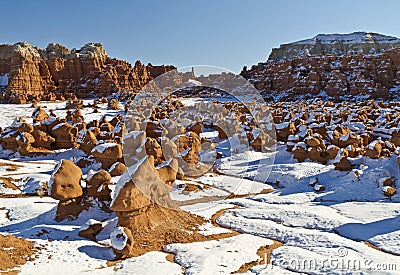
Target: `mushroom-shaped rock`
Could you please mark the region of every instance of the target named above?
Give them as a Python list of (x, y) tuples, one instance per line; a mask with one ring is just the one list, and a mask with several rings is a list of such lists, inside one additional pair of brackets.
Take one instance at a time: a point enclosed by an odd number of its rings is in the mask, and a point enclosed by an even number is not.
[[(122, 175), (117, 184), (114, 198), (110, 207), (115, 210), (118, 218), (118, 225), (129, 229), (135, 237), (133, 245), (134, 249), (129, 254), (129, 256), (141, 255), (149, 250), (159, 250), (169, 243), (200, 241), (207, 239), (207, 236), (201, 235), (194, 230), (199, 224), (203, 224), (204, 220), (200, 217), (181, 210), (174, 205), (169, 196), (169, 192), (171, 188), (162, 182), (154, 171), (156, 169), (152, 165), (152, 156), (146, 156)], [(117, 248), (116, 254), (125, 247), (125, 242), (122, 242), (123, 245), (116, 247), (113, 245), (114, 249)], [(126, 237), (122, 240), (130, 240), (129, 235), (124, 230)], [(142, 247), (145, 241), (147, 247)], [(129, 250), (121, 254), (128, 254)]]
[(75, 198), (82, 196), (83, 192), (80, 182), (82, 177), (82, 173), (81, 169), (69, 160), (62, 159), (58, 164), (53, 173), (49, 182), (49, 187), (48, 192), (51, 197), (57, 200), (67, 200)]
[(128, 228), (124, 227), (118, 226), (112, 232), (110, 236), (111, 244), (113, 250), (117, 257), (117, 258), (122, 259), (129, 257), (131, 255), (133, 248), (134, 239), (132, 233)]
[(336, 170), (343, 171), (347, 171), (352, 170), (353, 165), (351, 163), (348, 159), (348, 153), (346, 149), (340, 149), (336, 157), (333, 162), (334, 165)]
[(292, 150), (293, 156), (293, 158), (298, 160), (299, 162), (303, 162), (304, 160), (308, 158), (308, 152), (307, 145), (303, 142), (299, 142), (294, 146)]
[(337, 155), (340, 149), (340, 148), (334, 145), (329, 145), (326, 150), (326, 151), (328, 155), (328, 159), (330, 160), (335, 159), (335, 158)]
[(156, 138), (158, 138), (162, 136), (166, 136), (168, 132), (166, 128), (160, 123), (157, 121), (148, 121), (145, 126), (146, 126), (146, 133), (147, 137)]
[(102, 199), (103, 200), (111, 200), (110, 193), (111, 195), (111, 191), (108, 187), (108, 184), (109, 186), (111, 179), (111, 174), (104, 170), (101, 170), (97, 172), (90, 171), (88, 174), (87, 179), (86, 177), (87, 185), (86, 194), (89, 196), (97, 197)]
[(296, 128), (294, 124), (291, 122), (284, 122), (280, 124), (276, 124), (275, 126), (277, 133), (277, 138), (282, 141), (287, 141), (288, 137), (296, 132)]
[(110, 175), (114, 177), (115, 176), (121, 176), (127, 169), (126, 165), (120, 162), (116, 162), (110, 167), (109, 171)]
[(152, 203), (156, 203), (167, 207), (176, 208), (177, 206), (171, 199), (169, 195), (171, 188), (164, 183), (160, 178), (154, 166), (154, 158), (151, 156), (147, 156), (143, 158), (136, 164), (128, 168), (127, 172), (123, 174), (117, 184), (114, 197), (111, 204), (111, 209), (115, 211), (134, 211)]
[(92, 131), (88, 130), (81, 130), (79, 133), (77, 141), (80, 145), (80, 149), (86, 153), (89, 154), (91, 151), (96, 145), (96, 144), (98, 141), (95, 134)]
[(147, 138), (145, 143), (145, 147), (147, 155), (151, 155), (154, 157), (156, 166), (157, 165), (160, 164), (163, 162), (162, 157), (163, 159), (163, 153), (160, 145), (155, 138)]
[(112, 110), (119, 110), (121, 109), (119, 105), (119, 101), (116, 99), (112, 99), (112, 100), (108, 102), (108, 108)]
[(34, 129), (34, 127), (28, 123), (23, 119), (19, 117), (20, 118), (15, 118), (13, 122), (10, 126), (13, 129), (18, 131), (19, 132), (23, 132), (32, 133)]

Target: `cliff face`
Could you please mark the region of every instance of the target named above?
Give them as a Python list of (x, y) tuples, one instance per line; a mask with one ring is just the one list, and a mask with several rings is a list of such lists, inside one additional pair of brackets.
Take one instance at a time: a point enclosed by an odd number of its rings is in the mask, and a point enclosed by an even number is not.
[(337, 98), (349, 95), (367, 95), (373, 98), (389, 98), (396, 95), (395, 91), (400, 90), (400, 48), (388, 50), (378, 54), (365, 54), (361, 53), (353, 54), (335, 55), (331, 54), (304, 56), (296, 56), (289, 58), (274, 60), (268, 60), (267, 62), (252, 66), (248, 71), (246, 66), (240, 74), (246, 78), (268, 99), (277, 99), (290, 100), (296, 97), (307, 95), (311, 97), (323, 92), (332, 97)]
[(310, 39), (303, 40), (287, 44), (283, 44), (278, 48), (273, 48), (268, 60), (276, 60), (289, 59), (298, 56), (303, 56), (324, 55), (329, 54), (333, 55), (354, 54), (374, 54), (381, 53), (385, 51), (400, 47), (400, 39), (375, 33), (358, 32), (347, 34), (320, 34)]
[(60, 44), (50, 44), (43, 50), (32, 46), (25, 42), (12, 45), (0, 45), (0, 88), (2, 92), (0, 96), (0, 101), (6, 101), (16, 103), (21, 103), (31, 100), (52, 100), (64, 94), (73, 93), (78, 97), (99, 96), (106, 96), (114, 92), (125, 90), (136, 92), (149, 81), (162, 73), (176, 68), (172, 66), (160, 66), (144, 65), (138, 61), (133, 66), (127, 62), (109, 57), (100, 43), (88, 43), (78, 50), (74, 49), (70, 50)]

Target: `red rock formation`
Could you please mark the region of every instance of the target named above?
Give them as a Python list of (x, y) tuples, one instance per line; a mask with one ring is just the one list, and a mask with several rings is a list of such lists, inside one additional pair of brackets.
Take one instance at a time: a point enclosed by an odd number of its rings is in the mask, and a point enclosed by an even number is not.
[(336, 98), (349, 95), (369, 95), (373, 98), (389, 98), (391, 94), (388, 90), (398, 87), (400, 83), (400, 48), (396, 48), (379, 54), (348, 54), (340, 56), (330, 55), (296, 56), (286, 60), (272, 60), (252, 66), (249, 70), (245, 67), (240, 74), (249, 80), (266, 98), (270, 99), (271, 94), (280, 94), (282, 100), (290, 100), (299, 95), (316, 95), (323, 91), (329, 96)]
[(70, 50), (60, 44), (51, 44), (42, 50), (23, 42), (12, 45), (0, 45), (0, 76), (9, 78), (5, 92), (0, 93), (0, 101), (6, 101), (14, 103), (24, 103), (31, 100), (54, 100), (63, 96), (67, 98), (70, 93), (83, 98), (94, 94), (100, 97), (119, 91), (137, 92), (150, 80), (167, 71), (176, 68), (172, 66), (154, 66), (150, 64), (146, 66), (139, 61), (133, 66), (127, 62), (109, 57), (103, 48), (102, 43), (88, 43), (78, 50), (74, 49)]

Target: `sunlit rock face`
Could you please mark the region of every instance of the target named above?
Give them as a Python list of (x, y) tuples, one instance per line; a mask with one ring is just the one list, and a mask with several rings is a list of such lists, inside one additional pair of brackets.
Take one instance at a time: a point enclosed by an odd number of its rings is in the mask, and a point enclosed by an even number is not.
[(5, 44), (0, 46), (0, 88), (3, 92), (0, 96), (0, 100), (13, 103), (23, 103), (33, 100), (50, 100), (61, 99), (62, 94), (74, 93), (77, 97), (100, 96), (105, 96), (118, 91), (138, 91), (149, 81), (160, 74), (175, 68), (171, 66), (154, 66), (150, 64), (145, 66), (139, 60), (133, 66), (125, 61), (109, 57), (103, 47), (102, 43), (89, 43), (78, 49), (69, 49), (59, 44), (49, 44), (46, 49), (40, 49), (25, 42), (21, 42), (13, 45)]
[(241, 75), (248, 79), (267, 99), (291, 100), (305, 96), (309, 98), (319, 95), (337, 98), (349, 96), (368, 96), (372, 98), (392, 98), (400, 86), (400, 40), (396, 38), (375, 34), (359, 32), (345, 35), (318, 35), (314, 38), (282, 45), (277, 49), (273, 49), (267, 62), (260, 63), (251, 67), (251, 69), (244, 68)]

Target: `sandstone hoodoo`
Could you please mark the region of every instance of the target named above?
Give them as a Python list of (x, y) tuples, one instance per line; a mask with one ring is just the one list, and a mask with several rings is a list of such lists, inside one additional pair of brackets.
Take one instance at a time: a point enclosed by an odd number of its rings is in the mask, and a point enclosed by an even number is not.
[(268, 61), (252, 66), (249, 70), (245, 67), (240, 74), (246, 78), (269, 100), (277, 99), (284, 100), (290, 100), (313, 96), (330, 97), (337, 99), (362, 95), (374, 98), (397, 98), (396, 92), (400, 86), (400, 39), (372, 33), (357, 33), (338, 35), (319, 35), (314, 38), (283, 45), (277, 49), (273, 49)]
[(189, 242), (205, 240), (211, 238), (200, 234), (195, 229), (205, 221), (200, 217), (178, 209), (175, 203), (171, 199), (169, 193), (171, 188), (160, 179), (154, 166), (154, 162), (150, 160), (153, 156), (145, 157), (123, 174), (117, 184), (115, 195), (111, 204), (111, 209), (115, 211), (118, 218), (118, 226), (111, 234), (111, 239), (113, 250), (119, 258), (123, 258), (140, 255), (148, 251), (157, 250), (161, 250), (166, 244), (177, 242)]
[(6, 85), (1, 87), (4, 92), (0, 92), (0, 102), (25, 103), (29, 101), (46, 100), (52, 101), (57, 99), (62, 100), (75, 96), (83, 98), (95, 96), (99, 97), (106, 96), (119, 91), (138, 92), (148, 81), (165, 72), (176, 68), (172, 66), (154, 66), (150, 64), (146, 66), (138, 61), (133, 66), (125, 61), (109, 57), (104, 49), (102, 43), (89, 43), (78, 49), (70, 49), (58, 44), (49, 44), (46, 49), (40, 49), (25, 42), (21, 42), (13, 45), (6, 44), (0, 45), (0, 71), (1, 83)]
[(72, 161), (66, 160), (61, 160), (58, 165), (53, 172), (52, 179), (49, 183), (49, 195), (55, 199), (64, 201), (76, 198), (82, 196), (83, 192), (80, 182), (82, 175), (82, 171)]
[[(91, 171), (87, 174), (85, 182), (85, 187), (82, 186), (82, 170), (76, 165), (72, 161), (63, 159), (59, 163), (55, 169), (49, 183), (48, 194), (53, 198), (59, 201), (56, 214), (55, 221), (61, 221), (66, 219), (70, 220), (74, 220), (80, 215), (82, 211), (92, 208), (99, 208), (105, 212), (110, 212), (109, 205), (111, 201), (111, 191), (109, 187), (111, 176), (107, 171), (101, 170), (97, 172)], [(94, 229), (93, 225), (90, 230), (81, 233), (85, 235), (92, 234)]]

